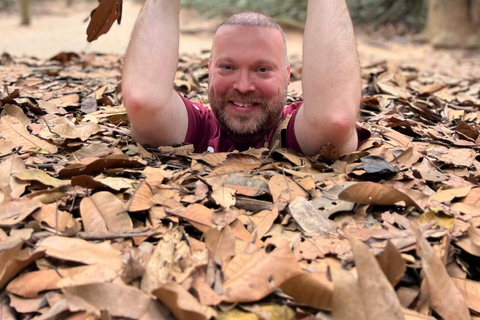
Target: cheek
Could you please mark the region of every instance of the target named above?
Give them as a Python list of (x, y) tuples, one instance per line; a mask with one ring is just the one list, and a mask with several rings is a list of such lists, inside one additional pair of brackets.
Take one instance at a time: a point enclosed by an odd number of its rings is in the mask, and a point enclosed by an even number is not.
[(229, 91), (229, 90), (233, 85), (230, 80), (226, 77), (217, 76), (213, 78), (212, 78), (211, 82), (210, 87), (213, 92), (217, 94), (221, 94)]

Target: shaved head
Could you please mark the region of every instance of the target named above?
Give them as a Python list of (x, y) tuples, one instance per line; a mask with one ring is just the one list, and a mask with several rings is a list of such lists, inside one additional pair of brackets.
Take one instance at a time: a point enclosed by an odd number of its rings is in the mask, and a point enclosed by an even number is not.
[(286, 38), (285, 34), (281, 26), (272, 18), (268, 16), (261, 13), (255, 12), (245, 12), (233, 15), (222, 22), (217, 29), (217, 31), (223, 26), (230, 25), (234, 26), (235, 25), (248, 26), (270, 28), (277, 29), (281, 34), (283, 39), (285, 50), (285, 56), (284, 61), (286, 68), (289, 64), (287, 49)]

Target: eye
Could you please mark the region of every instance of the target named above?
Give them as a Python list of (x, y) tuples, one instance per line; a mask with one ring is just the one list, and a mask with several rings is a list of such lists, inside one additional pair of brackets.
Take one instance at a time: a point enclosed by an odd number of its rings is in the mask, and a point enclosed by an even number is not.
[(221, 68), (226, 71), (232, 71), (233, 69), (234, 68), (230, 65), (222, 65)]
[(269, 71), (270, 70), (266, 67), (261, 67), (256, 70), (261, 73), (265, 73)]

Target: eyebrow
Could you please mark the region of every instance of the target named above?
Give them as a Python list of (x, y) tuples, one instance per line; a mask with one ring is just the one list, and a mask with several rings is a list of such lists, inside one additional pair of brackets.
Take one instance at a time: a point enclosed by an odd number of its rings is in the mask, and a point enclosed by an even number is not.
[[(252, 64), (257, 65), (270, 65), (277, 66), (277, 65), (273, 60), (269, 59), (258, 59)], [(216, 59), (218, 61), (222, 61), (230, 63), (236, 62), (231, 58), (229, 57), (222, 57), (222, 56)]]

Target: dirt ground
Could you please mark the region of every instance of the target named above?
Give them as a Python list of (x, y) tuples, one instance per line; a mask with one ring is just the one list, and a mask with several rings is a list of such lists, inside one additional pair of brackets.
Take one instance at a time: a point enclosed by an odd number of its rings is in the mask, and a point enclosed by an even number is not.
[[(128, 0), (124, 2), (123, 16), (121, 25), (115, 24), (110, 32), (91, 44), (86, 41), (86, 35), (87, 19), (91, 10), (96, 6), (96, 2), (78, 2), (68, 9), (64, 1), (53, 0), (48, 2), (34, 2), (32, 21), (32, 25), (27, 27), (20, 26), (20, 18), (17, 12), (6, 13), (0, 12), (0, 52), (7, 52), (15, 56), (27, 55), (42, 58), (48, 58), (62, 51), (111, 53), (118, 54), (124, 54), (137, 16), (142, 4), (139, 2)], [(383, 60), (393, 60), (404, 66), (415, 67), (421, 70), (434, 70), (441, 73), (472, 78), (480, 78), (480, 51), (455, 51), (435, 50), (429, 45), (415, 43), (409, 38), (395, 37), (386, 41), (383, 37), (369, 35), (362, 30), (357, 30), (357, 38), (360, 58), (363, 66)], [(213, 31), (218, 23), (218, 19), (211, 19), (199, 18), (195, 12), (182, 9), (181, 20), (181, 31), (180, 52), (194, 54), (210, 48)], [(301, 57), (302, 47), (302, 32), (297, 30), (287, 30), (287, 37), (289, 54)]]

